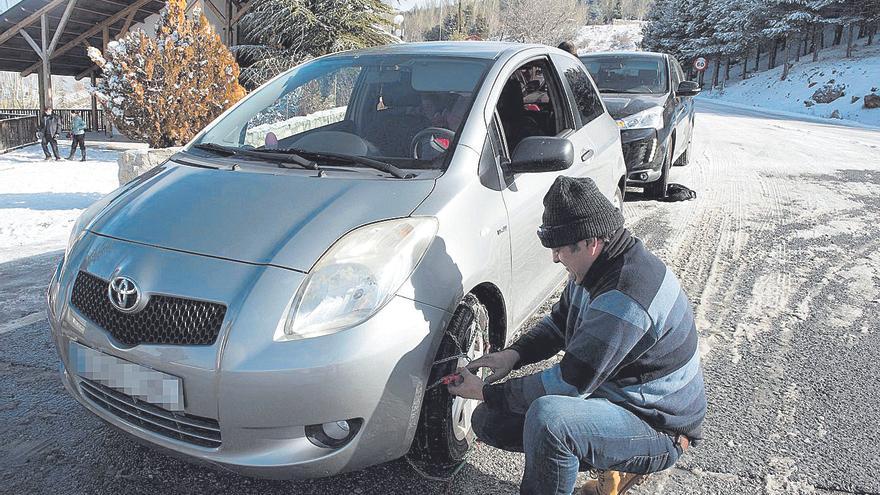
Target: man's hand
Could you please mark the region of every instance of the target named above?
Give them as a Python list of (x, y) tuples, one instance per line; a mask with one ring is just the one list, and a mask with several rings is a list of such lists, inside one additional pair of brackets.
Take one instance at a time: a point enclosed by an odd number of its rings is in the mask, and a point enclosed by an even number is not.
[(470, 371), (476, 371), (480, 368), (486, 367), (492, 371), (492, 374), (486, 378), (486, 383), (493, 383), (502, 379), (508, 375), (516, 365), (520, 358), (519, 353), (511, 348), (503, 351), (487, 354), (469, 363), (467, 367)]
[(451, 384), (447, 386), (449, 393), (453, 395), (469, 399), (484, 400), (482, 389), (484, 385), (484, 381), (472, 373), (466, 368), (460, 368), (456, 371), (463, 378), (462, 382), (458, 385)]

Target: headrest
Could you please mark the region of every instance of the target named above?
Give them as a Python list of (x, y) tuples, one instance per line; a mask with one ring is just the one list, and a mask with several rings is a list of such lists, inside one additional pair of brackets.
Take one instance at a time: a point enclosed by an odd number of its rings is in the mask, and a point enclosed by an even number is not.
[(523, 102), (522, 87), (517, 79), (509, 79), (506, 83), (502, 91), (499, 102), (499, 111), (505, 113), (513, 111), (522, 111), (523, 107)]

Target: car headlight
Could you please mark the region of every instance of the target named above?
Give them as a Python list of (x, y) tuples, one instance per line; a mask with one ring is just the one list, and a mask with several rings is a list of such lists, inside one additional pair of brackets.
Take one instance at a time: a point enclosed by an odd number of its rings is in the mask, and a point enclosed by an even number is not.
[(415, 217), (378, 222), (355, 229), (338, 240), (318, 261), (290, 302), (285, 317), (279, 324), (274, 339), (279, 341), (304, 339), (332, 334), (366, 321), (387, 304), (417, 267), (437, 233), (437, 219), (430, 217)]
[(663, 107), (653, 107), (648, 109), (626, 117), (616, 120), (619, 128), (624, 129), (630, 129), (651, 128), (659, 130), (663, 128)]

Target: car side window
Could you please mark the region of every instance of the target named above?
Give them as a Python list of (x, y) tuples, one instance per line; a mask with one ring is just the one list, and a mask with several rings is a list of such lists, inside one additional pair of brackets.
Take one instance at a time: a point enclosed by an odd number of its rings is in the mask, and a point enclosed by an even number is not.
[(557, 79), (551, 71), (547, 59), (538, 59), (520, 66), (506, 79), (496, 107), (498, 117), (506, 146), (507, 155), (511, 156), (519, 143), (526, 137), (539, 136), (556, 136), (571, 125), (566, 108), (562, 106), (563, 94)]
[(560, 58), (555, 60), (560, 69), (572, 93), (577, 110), (581, 117), (582, 125), (585, 125), (602, 114), (604, 111), (599, 94), (596, 90), (587, 72), (581, 63), (576, 63), (567, 59)]
[(682, 69), (680, 63), (676, 59), (672, 58), (671, 60), (673, 69), (673, 90), (677, 89), (681, 82), (686, 80)]

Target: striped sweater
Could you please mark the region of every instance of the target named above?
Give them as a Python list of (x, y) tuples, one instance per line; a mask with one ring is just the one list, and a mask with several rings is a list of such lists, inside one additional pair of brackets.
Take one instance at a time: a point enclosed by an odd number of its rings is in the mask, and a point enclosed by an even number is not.
[(542, 372), (483, 387), (486, 406), (524, 414), (533, 400), (544, 395), (557, 395), (605, 398), (631, 411), (657, 430), (673, 434), (683, 434), (694, 440), (701, 440), (701, 426), (707, 408), (698, 347), (698, 338), (691, 306), (675, 275), (636, 238), (628, 238), (628, 247), (615, 256), (601, 255), (590, 269), (581, 286), (571, 280), (549, 315), (510, 347), (521, 354), (517, 367), (542, 361), (564, 350), (564, 356), (559, 363)]

